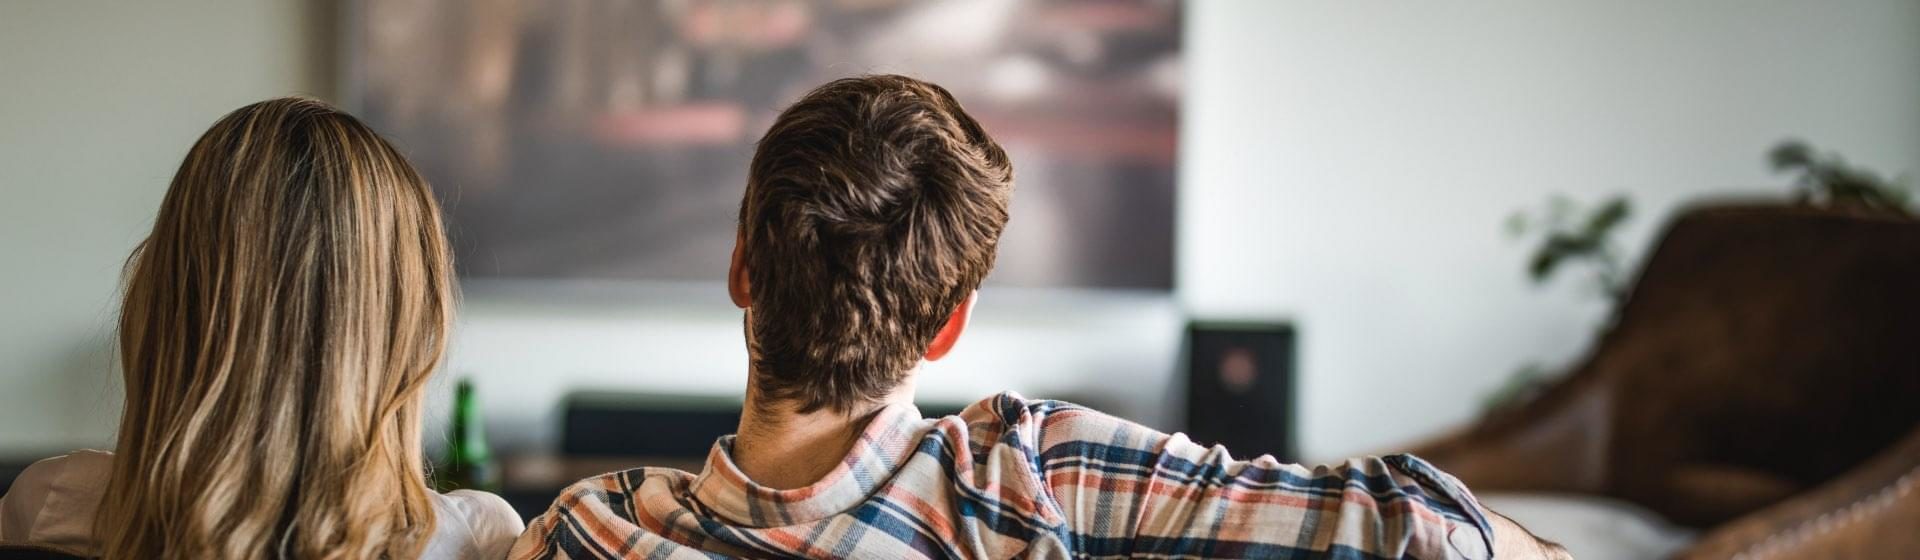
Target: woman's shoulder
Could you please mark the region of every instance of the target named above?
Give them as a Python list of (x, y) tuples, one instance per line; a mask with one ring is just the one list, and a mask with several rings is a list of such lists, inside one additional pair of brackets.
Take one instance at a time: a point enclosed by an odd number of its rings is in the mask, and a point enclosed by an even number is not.
[(106, 472), (110, 471), (113, 454), (107, 451), (88, 449), (80, 449), (61, 455), (39, 460), (27, 467), (16, 479), (17, 481), (48, 477), (56, 477), (63, 474), (82, 472)]
[[(512, 507), (502, 498), (494, 494), (471, 490), (457, 490), (443, 494), (432, 494), (438, 519), (435, 540), (451, 539), (456, 542), (470, 543), (473, 552), (482, 558), (500, 558), (505, 556), (512, 543), (524, 529), (524, 523)], [(435, 557), (432, 551), (454, 543), (435, 542), (426, 557)]]
[(95, 450), (79, 450), (67, 454), (37, 461), (21, 472), (11, 484), (7, 493), (0, 497), (0, 541), (41, 543), (65, 547), (86, 547), (90, 545), (91, 521), (111, 473), (112, 453)]
[(31, 505), (36, 506), (56, 491), (77, 491), (98, 490), (103, 487), (111, 473), (113, 455), (109, 452), (89, 449), (81, 449), (62, 455), (36, 461), (18, 474), (10, 485), (9, 492), (0, 499), (9, 508), (22, 508)]
[(467, 519), (488, 520), (498, 518), (519, 519), (510, 504), (499, 496), (488, 492), (462, 489), (434, 495), (435, 502), (440, 509)]

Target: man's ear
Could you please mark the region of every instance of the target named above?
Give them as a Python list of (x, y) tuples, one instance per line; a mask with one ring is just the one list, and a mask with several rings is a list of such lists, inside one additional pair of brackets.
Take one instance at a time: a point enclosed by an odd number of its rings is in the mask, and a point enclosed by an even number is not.
[(743, 261), (744, 235), (737, 234), (727, 279), (727, 286), (731, 300), (738, 307), (744, 309), (751, 307), (750, 286), (747, 267)]
[(967, 326), (974, 306), (977, 300), (978, 294), (977, 290), (968, 294), (966, 298), (955, 308), (945, 324), (936, 335), (924, 356), (927, 361), (936, 361), (948, 354), (956, 343)]

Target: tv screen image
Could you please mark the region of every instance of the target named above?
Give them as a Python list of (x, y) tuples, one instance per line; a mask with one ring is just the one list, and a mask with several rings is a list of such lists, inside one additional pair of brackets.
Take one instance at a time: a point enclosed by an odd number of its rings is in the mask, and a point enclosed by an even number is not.
[(468, 278), (715, 281), (724, 277), (754, 143), (783, 107), (811, 88), (836, 78), (871, 73), (902, 73), (948, 87), (1015, 161), (1016, 192), (993, 283), (1022, 286), (1164, 290), (1172, 287), (1175, 160), (1181, 79), (1180, 3), (1154, 0), (1085, 0), (930, 2), (877, 0), (799, 1), (640, 1), (384, 0), (353, 4), (344, 20), (344, 76), (347, 104), (416, 161), (442, 199), (461, 272)]

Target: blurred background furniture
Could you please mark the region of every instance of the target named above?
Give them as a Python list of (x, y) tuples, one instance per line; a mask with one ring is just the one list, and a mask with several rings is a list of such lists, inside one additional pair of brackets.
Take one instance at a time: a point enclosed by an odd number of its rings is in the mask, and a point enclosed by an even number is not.
[(1530, 402), (1494, 411), (1462, 431), (1416, 446), (1412, 451), (1457, 476), (1482, 495), (1511, 492), (1544, 493), (1605, 498), (1644, 508), (1701, 536), (1675, 553), (1676, 558), (1762, 558), (1911, 557), (1920, 544), (1920, 353), (1920, 222), (1904, 215), (1800, 206), (1722, 205), (1685, 211), (1670, 225), (1615, 320), (1582, 364)]
[(0, 560), (77, 560), (85, 558), (56, 548), (20, 543), (0, 544)]

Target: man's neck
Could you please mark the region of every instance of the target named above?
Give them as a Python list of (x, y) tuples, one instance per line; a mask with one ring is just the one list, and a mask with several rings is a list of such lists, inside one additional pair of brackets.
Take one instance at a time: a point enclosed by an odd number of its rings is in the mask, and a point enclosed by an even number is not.
[(832, 472), (846, 457), (867, 425), (879, 411), (894, 403), (912, 403), (914, 393), (913, 375), (909, 374), (899, 387), (880, 400), (860, 403), (849, 410), (822, 409), (800, 413), (794, 403), (783, 401), (766, 402), (750, 380), (747, 398), (732, 450), (732, 460), (750, 480), (759, 485), (781, 490), (810, 486)]

